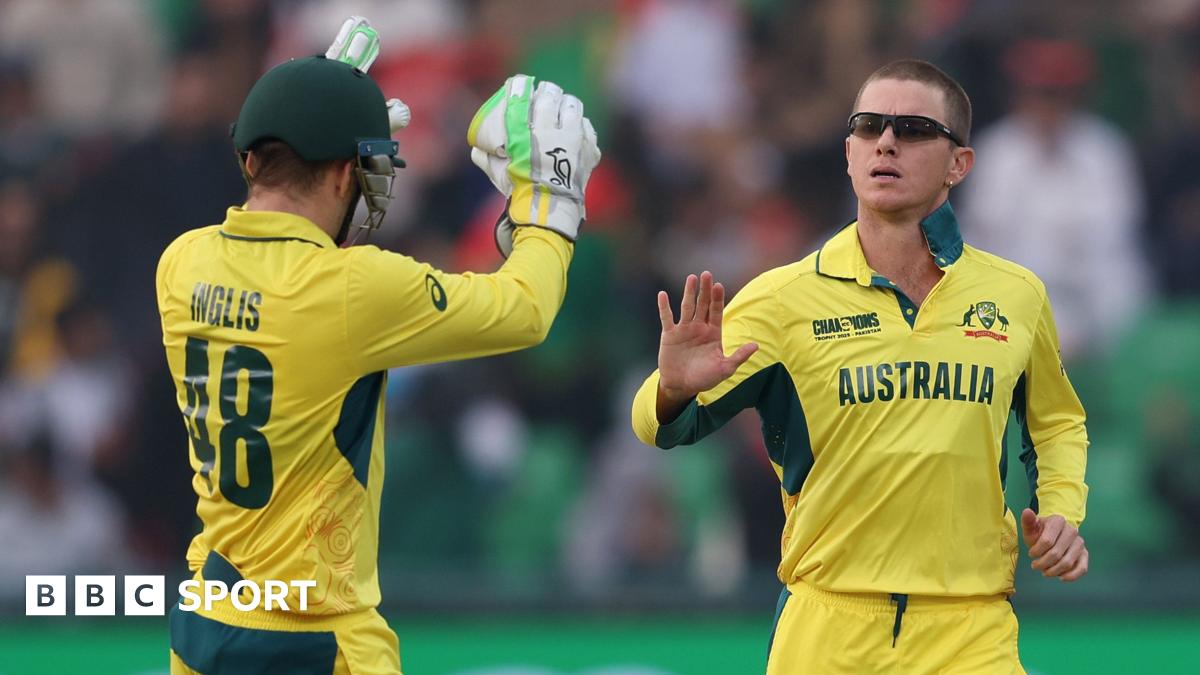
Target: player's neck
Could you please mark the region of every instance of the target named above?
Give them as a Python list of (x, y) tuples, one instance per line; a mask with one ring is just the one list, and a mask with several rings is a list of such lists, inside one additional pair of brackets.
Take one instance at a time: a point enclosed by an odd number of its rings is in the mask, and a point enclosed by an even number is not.
[(323, 208), (317, 200), (298, 198), (292, 194), (282, 191), (256, 190), (249, 197), (245, 205), (245, 211), (270, 211), (286, 213), (302, 217), (312, 222), (332, 238), (336, 236), (338, 225), (329, 223), (330, 219), (327, 208)]
[(889, 214), (873, 211), (860, 204), (857, 230), (866, 261), (872, 269), (900, 286), (910, 295), (924, 296), (941, 275), (941, 271), (935, 264), (924, 232), (920, 224), (923, 217), (929, 213), (925, 209), (897, 214)]

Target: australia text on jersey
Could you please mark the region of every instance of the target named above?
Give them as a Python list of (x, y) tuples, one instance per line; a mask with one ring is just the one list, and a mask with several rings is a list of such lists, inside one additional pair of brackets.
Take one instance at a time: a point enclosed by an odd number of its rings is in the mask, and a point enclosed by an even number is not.
[(937, 399), (991, 404), (995, 385), (994, 367), (971, 364), (940, 362), (933, 364), (923, 361), (900, 361), (875, 365), (857, 366), (853, 368), (844, 367), (839, 369), (839, 407), (858, 403), (885, 402), (895, 399)]

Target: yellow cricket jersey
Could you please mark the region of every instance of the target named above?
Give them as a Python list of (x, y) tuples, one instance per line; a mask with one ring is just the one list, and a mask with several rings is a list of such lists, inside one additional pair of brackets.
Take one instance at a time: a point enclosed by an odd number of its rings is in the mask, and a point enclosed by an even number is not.
[(801, 580), (824, 591), (966, 596), (1011, 593), (1018, 548), (1017, 526), (1003, 499), (1007, 458), (1003, 438), (1011, 409), (1024, 430), (1023, 459), (1040, 515), (1060, 514), (1076, 526), (1083, 520), (1087, 489), (1084, 480), (1087, 442), (1083, 411), (1061, 364), (1055, 325), (1043, 284), (1027, 269), (964, 244), (948, 201), (922, 222), (932, 256), (945, 273), (919, 308), (867, 265), (854, 223), (844, 228), (815, 253), (798, 262), (760, 274), (735, 296), (723, 317), (723, 343), (728, 350), (753, 340), (760, 348), (732, 377), (700, 395), (671, 423), (660, 426), (656, 418), (657, 371), (648, 378), (633, 401), (633, 428), (642, 441), (664, 448), (695, 442), (747, 407), (758, 409), (767, 451), (781, 482), (785, 522), (779, 578), (785, 584)]
[[(384, 394), (388, 368), (499, 353), (537, 344), (544, 338), (563, 299), (573, 246), (552, 231), (531, 227), (518, 228), (514, 253), (495, 274), (448, 274), (404, 256), (366, 245), (343, 249), (313, 223), (294, 214), (229, 209), (225, 223), (185, 233), (167, 248), (157, 270), (157, 292), (167, 357), (190, 440), (190, 459), (203, 529), (189, 546), (188, 563), (201, 579), (316, 580), (308, 595), (308, 617), (350, 614), (376, 606), (380, 598), (377, 577), (378, 522), (384, 467)], [(225, 622), (253, 628), (286, 627), (307, 617), (298, 614), (298, 593), (294, 590), (285, 598), (292, 612), (238, 612), (224, 602), (207, 615)]]

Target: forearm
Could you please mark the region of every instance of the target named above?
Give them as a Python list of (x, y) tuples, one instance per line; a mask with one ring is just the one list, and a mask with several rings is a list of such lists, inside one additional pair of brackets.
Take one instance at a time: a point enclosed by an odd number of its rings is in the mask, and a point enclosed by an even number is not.
[(547, 335), (564, 299), (567, 286), (567, 274), (575, 246), (557, 233), (534, 227), (521, 227), (515, 232), (513, 252), (498, 271), (486, 277), (497, 286), (497, 300), (490, 313), (480, 319), (495, 326), (500, 335), (513, 333), (519, 342), (513, 349), (540, 343)]
[(490, 274), (448, 274), (403, 256), (363, 246), (348, 267), (347, 332), (350, 352), (358, 354), (363, 373), (400, 366), (479, 357), (530, 347), (544, 340), (563, 301), (573, 245), (555, 233), (531, 228), (520, 228), (518, 249), (497, 272)]

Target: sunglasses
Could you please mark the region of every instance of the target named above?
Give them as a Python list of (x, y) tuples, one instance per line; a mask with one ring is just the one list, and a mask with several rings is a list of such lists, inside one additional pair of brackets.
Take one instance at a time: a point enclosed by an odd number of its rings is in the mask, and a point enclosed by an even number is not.
[(860, 112), (851, 116), (848, 121), (848, 133), (866, 140), (873, 140), (879, 138), (890, 123), (893, 128), (894, 134), (899, 141), (908, 142), (920, 142), (933, 140), (940, 136), (944, 136), (960, 147), (965, 145), (947, 126), (931, 118), (915, 115), (890, 115), (868, 112)]

